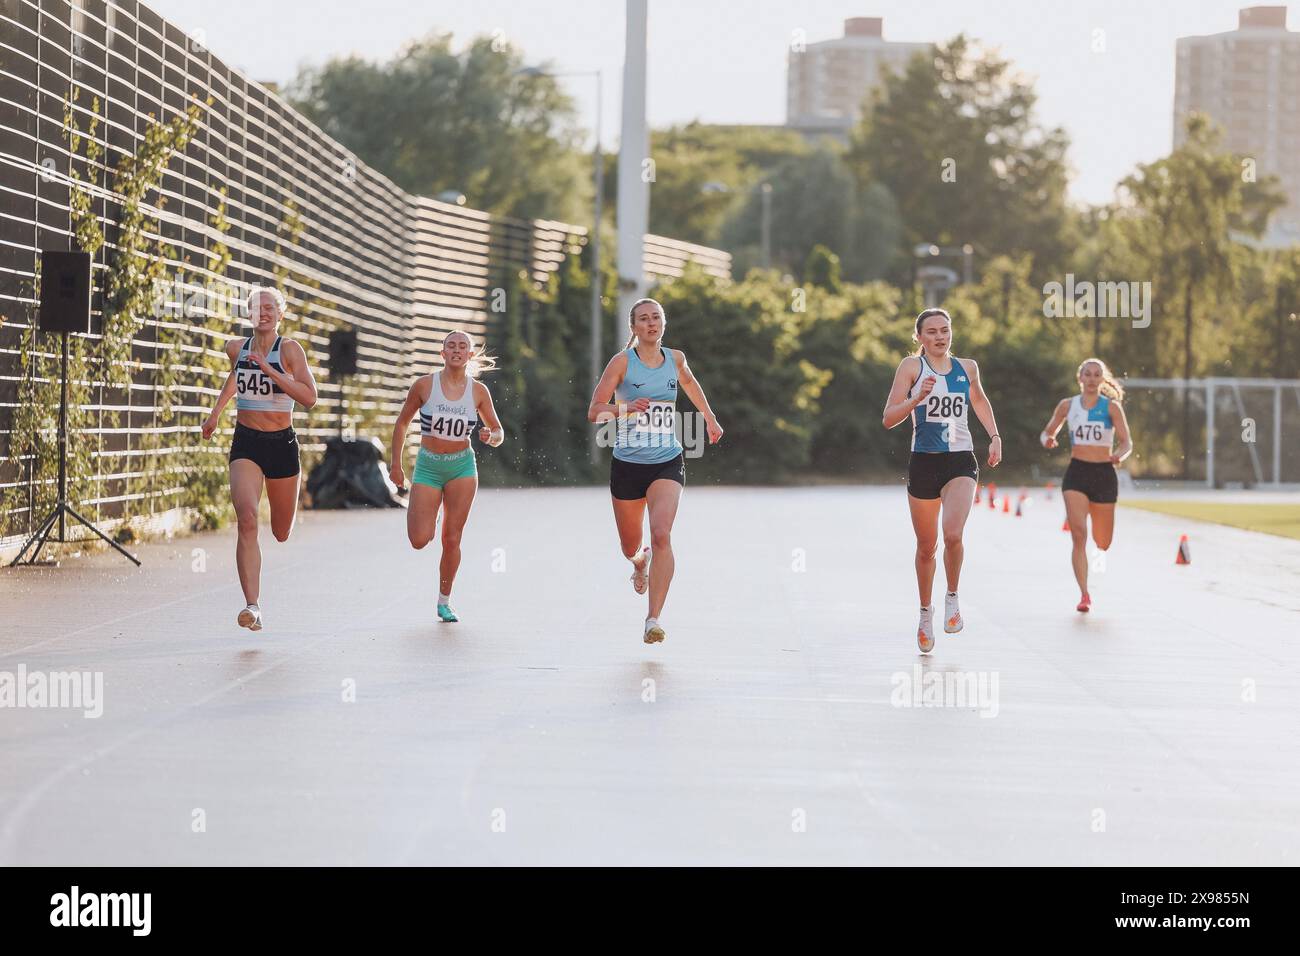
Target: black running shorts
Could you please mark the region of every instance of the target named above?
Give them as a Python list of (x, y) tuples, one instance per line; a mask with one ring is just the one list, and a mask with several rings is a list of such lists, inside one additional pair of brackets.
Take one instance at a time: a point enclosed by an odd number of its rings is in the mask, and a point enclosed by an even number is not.
[(266, 479), (276, 479), (294, 477), (300, 472), (298, 440), (292, 428), (275, 431), (263, 431), (236, 424), (228, 460), (248, 459), (259, 465)]
[(610, 489), (614, 498), (621, 500), (637, 500), (645, 498), (648, 488), (653, 481), (660, 479), (669, 479), (685, 486), (684, 455), (680, 453), (675, 457), (665, 462), (647, 464), (624, 461), (616, 457), (612, 458), (610, 477)]
[(1088, 462), (1072, 458), (1063, 477), (1062, 491), (1077, 491), (1085, 494), (1091, 503), (1116, 503), (1118, 495), (1117, 469), (1109, 462)]
[(951, 480), (961, 477), (969, 477), (978, 481), (979, 468), (974, 452), (968, 450), (952, 452), (913, 452), (910, 457), (908, 476), (908, 493), (916, 499), (938, 499), (944, 486)]

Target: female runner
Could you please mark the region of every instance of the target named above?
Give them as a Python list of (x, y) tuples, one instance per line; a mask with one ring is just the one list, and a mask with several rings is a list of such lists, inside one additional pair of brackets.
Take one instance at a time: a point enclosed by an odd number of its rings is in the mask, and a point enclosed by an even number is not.
[[(634, 302), (629, 315), (630, 338), (625, 349), (610, 360), (592, 396), (587, 419), (592, 423), (617, 422), (610, 481), (614, 514), (622, 551), (633, 564), (632, 583), (637, 595), (649, 591), (648, 613), (643, 628), (644, 643), (662, 642), (666, 634), (659, 620), (676, 566), (670, 536), (684, 487), (684, 452), (677, 434), (675, 403), (680, 386), (704, 416), (709, 443), (715, 444), (724, 434), (682, 352), (662, 346), (667, 321), (661, 304), (649, 298)], [(648, 509), (651, 546), (642, 550), (643, 518)]]
[(211, 438), (232, 395), (236, 398), (237, 419), (229, 455), (231, 497), (237, 520), (236, 564), (246, 604), (237, 617), (238, 625), (258, 632), (263, 626), (260, 598), (261, 553), (258, 541), (258, 511), (263, 486), (269, 503), (272, 533), (279, 542), (287, 541), (295, 523), (299, 489), (299, 445), (291, 423), (295, 402), (309, 409), (317, 402), (317, 387), (304, 350), (298, 342), (281, 337), (277, 331), (287, 309), (284, 297), (277, 289), (254, 287), (247, 298), (247, 311), (255, 333), (249, 338), (229, 340), (224, 349), (233, 366), (211, 413), (200, 429), (204, 440)]
[(476, 459), (470, 440), (479, 417), (486, 423), (479, 431), (480, 440), (495, 448), (504, 442), (504, 433), (487, 386), (477, 380), (477, 376), (496, 367), (493, 359), (475, 350), (470, 334), (456, 329), (446, 334), (442, 346), (442, 369), (414, 381), (395, 424), (391, 443), (390, 478), (399, 488), (406, 484), (402, 460), (408, 427), (418, 411), (422, 436), (412, 480), (407, 520), (408, 538), (415, 549), (423, 549), (434, 538), (440, 506), (444, 516), (439, 590), (436, 611), (441, 621), (449, 623), (459, 621), (449, 602), (452, 588), (461, 559), (461, 538), (478, 486)]
[[(1041, 443), (1050, 450), (1057, 447), (1056, 435), (1063, 423), (1067, 422), (1071, 441), (1071, 459), (1062, 482), (1062, 490), (1072, 541), (1072, 565), (1081, 596), (1076, 609), (1088, 613), (1091, 603), (1088, 587), (1087, 526), (1091, 517), (1093, 541), (1100, 550), (1106, 551), (1112, 543), (1118, 487), (1116, 467), (1132, 453), (1132, 440), (1122, 403), (1124, 391), (1101, 359), (1088, 357), (1076, 370), (1081, 394), (1060, 401), (1040, 437)], [(1111, 451), (1116, 435), (1119, 439), (1119, 451)]]
[(932, 591), (939, 526), (942, 522), (947, 590), (945, 598), (944, 632), (957, 634), (963, 627), (957, 593), (964, 552), (962, 535), (973, 501), (979, 469), (967, 420), (968, 411), (973, 409), (991, 438), (987, 465), (995, 468), (1003, 455), (992, 407), (982, 387), (978, 366), (974, 360), (954, 357), (950, 351), (952, 337), (951, 318), (945, 310), (932, 307), (917, 315), (913, 339), (919, 343), (918, 351), (900, 362), (881, 421), (891, 429), (910, 417), (914, 426), (908, 477), (908, 501), (916, 539), (915, 565), (921, 609), (916, 642), (923, 653), (934, 648)]

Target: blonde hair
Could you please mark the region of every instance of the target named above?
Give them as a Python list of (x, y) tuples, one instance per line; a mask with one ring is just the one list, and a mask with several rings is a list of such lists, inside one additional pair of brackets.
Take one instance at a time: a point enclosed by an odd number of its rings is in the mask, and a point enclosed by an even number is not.
[[(656, 306), (666, 321), (666, 312), (661, 303), (652, 298), (642, 298), (633, 303), (628, 313), (629, 330), (634, 328), (635, 315), (636, 309), (643, 305), (652, 304)], [(628, 340), (624, 347), (624, 350), (631, 347), (637, 340), (636, 333), (632, 331)]]
[(1076, 371), (1076, 378), (1080, 377), (1085, 366), (1091, 363), (1098, 365), (1102, 375), (1102, 381), (1099, 389), (1100, 393), (1113, 400), (1123, 402), (1125, 394), (1123, 387), (1113, 375), (1111, 371), (1104, 361), (1096, 357), (1090, 357), (1083, 360)]
[(485, 348), (481, 350), (476, 350), (474, 336), (462, 328), (455, 328), (446, 332), (442, 341), (444, 348), (447, 339), (454, 334), (464, 335), (470, 343), (471, 356), (466, 365), (466, 374), (471, 378), (478, 378), (482, 373), (495, 370), (498, 366), (495, 357), (487, 353)]
[(252, 286), (246, 298), (245, 303), (248, 318), (254, 318), (253, 310), (256, 301), (259, 296), (265, 295), (271, 297), (275, 302), (283, 319), (287, 311), (287, 302), (284, 295), (276, 288), (272, 287)]
[(915, 321), (914, 332), (912, 337), (913, 341), (917, 343), (917, 350), (913, 354), (918, 356), (922, 354), (924, 347), (920, 340), (920, 334), (923, 323), (926, 319), (938, 315), (942, 316), (948, 321), (951, 328), (952, 322), (951, 316), (945, 309), (937, 308), (928, 308), (919, 313)]

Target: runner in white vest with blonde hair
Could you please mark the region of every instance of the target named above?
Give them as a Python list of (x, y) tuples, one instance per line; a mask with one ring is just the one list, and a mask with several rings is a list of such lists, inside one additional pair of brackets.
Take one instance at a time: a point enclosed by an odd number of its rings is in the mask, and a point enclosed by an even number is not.
[[(449, 600), (461, 559), (461, 539), (478, 487), (476, 459), (471, 439), (477, 429), (480, 440), (491, 447), (501, 446), (505, 437), (488, 389), (476, 376), (495, 367), (494, 359), (477, 350), (469, 333), (459, 329), (446, 333), (442, 346), (442, 368), (417, 379), (410, 388), (392, 433), (390, 477), (399, 488), (406, 484), (403, 459), (408, 427), (418, 413), (420, 420), (421, 442), (412, 479), (407, 518), (408, 537), (413, 548), (422, 549), (435, 537), (439, 508), (444, 516), (436, 614), (447, 624), (459, 620)], [(485, 424), (477, 428), (480, 417)]]

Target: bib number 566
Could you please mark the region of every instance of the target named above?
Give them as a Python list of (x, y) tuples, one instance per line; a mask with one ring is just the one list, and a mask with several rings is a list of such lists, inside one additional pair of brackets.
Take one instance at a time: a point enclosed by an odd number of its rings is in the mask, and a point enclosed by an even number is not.
[(674, 407), (669, 403), (653, 403), (645, 410), (639, 413), (635, 420), (636, 428), (641, 431), (656, 433), (664, 433), (671, 432), (674, 428)]

